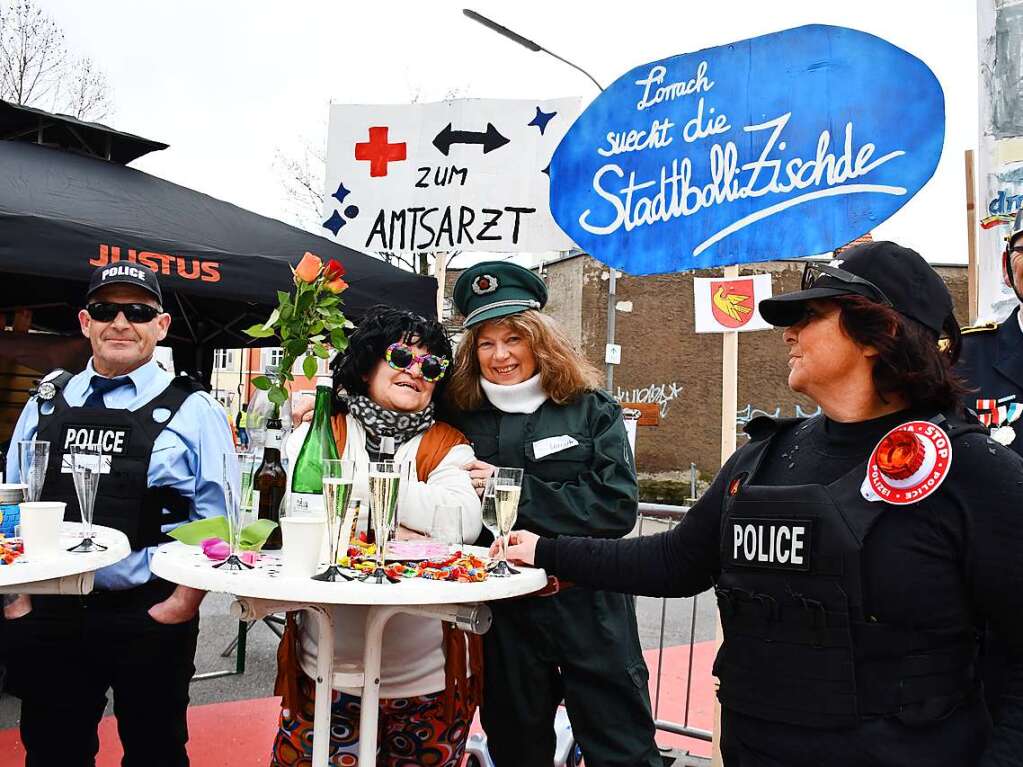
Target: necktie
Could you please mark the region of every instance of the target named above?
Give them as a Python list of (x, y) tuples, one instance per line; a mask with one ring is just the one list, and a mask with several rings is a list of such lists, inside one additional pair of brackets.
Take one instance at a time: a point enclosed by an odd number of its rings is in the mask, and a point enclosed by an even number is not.
[(91, 392), (85, 401), (82, 407), (91, 408), (100, 408), (104, 407), (103, 397), (107, 393), (130, 383), (130, 378), (124, 377), (109, 379), (98, 375), (94, 375), (91, 381)]

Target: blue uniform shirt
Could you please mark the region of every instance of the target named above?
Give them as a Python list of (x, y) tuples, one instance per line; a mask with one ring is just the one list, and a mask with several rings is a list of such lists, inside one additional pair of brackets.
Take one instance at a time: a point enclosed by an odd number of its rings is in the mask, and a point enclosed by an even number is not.
[[(224, 412), (218, 403), (206, 392), (198, 392), (189, 396), (155, 441), (148, 471), (149, 486), (170, 486), (190, 500), (189, 521), (225, 514), (223, 480), (223, 454), (234, 456), (234, 447)], [(172, 376), (151, 360), (127, 375), (132, 382), (103, 395), (106, 408), (136, 410), (158, 396), (172, 382)], [(122, 561), (97, 571), (95, 581), (96, 589), (121, 590), (143, 584), (153, 578), (149, 565), (154, 548), (134, 551)], [(16, 425), (8, 455), (8, 482), (18, 482), (20, 473), (17, 452), (17, 441), (34, 438), (38, 424), (38, 400), (32, 399), (25, 406)], [(96, 374), (91, 358), (85, 370), (71, 378), (63, 393), (69, 406), (82, 406), (92, 390), (91, 381)], [(183, 523), (163, 525), (162, 531), (166, 532)]]

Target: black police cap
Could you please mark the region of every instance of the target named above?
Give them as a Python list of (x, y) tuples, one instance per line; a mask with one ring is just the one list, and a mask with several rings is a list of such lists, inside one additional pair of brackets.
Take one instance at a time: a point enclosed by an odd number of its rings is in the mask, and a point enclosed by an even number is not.
[(829, 265), (860, 278), (861, 282), (846, 281), (824, 273), (809, 288), (763, 300), (759, 305), (761, 316), (773, 326), (788, 326), (798, 323), (804, 315), (806, 302), (846, 295), (860, 295), (881, 304), (888, 303), (898, 312), (914, 320), (940, 335), (947, 319), (953, 315), (953, 301), (945, 283), (923, 257), (913, 250), (889, 241), (875, 241), (856, 246), (845, 251)]
[(96, 269), (91, 278), (87, 294), (87, 300), (97, 291), (112, 284), (122, 284), (134, 286), (146, 291), (153, 295), (162, 307), (163, 303), (162, 294), (156, 273), (151, 269), (141, 264), (130, 262), (116, 262)]

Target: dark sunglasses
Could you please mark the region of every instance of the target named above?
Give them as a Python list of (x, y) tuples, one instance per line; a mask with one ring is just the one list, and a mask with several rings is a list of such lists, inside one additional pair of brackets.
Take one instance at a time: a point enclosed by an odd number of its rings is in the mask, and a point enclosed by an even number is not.
[(415, 364), (419, 365), (421, 374), (424, 380), (431, 382), (439, 381), (444, 375), (450, 363), (449, 359), (438, 357), (432, 354), (422, 355), (415, 354), (411, 348), (404, 343), (396, 342), (387, 347), (385, 358), (390, 367), (397, 370), (407, 370)]
[(873, 293), (873, 297), (881, 303), (890, 307), (894, 305), (881, 289), (871, 282), (852, 273), (842, 269), (823, 264), (813, 264), (807, 263), (804, 269), (801, 286), (801, 290), (808, 290), (822, 277), (827, 276), (846, 284), (863, 286)]
[(92, 319), (101, 322), (113, 322), (119, 313), (123, 312), (128, 321), (134, 323), (148, 323), (157, 317), (160, 313), (159, 309), (147, 304), (139, 303), (94, 302), (87, 305), (86, 310)]

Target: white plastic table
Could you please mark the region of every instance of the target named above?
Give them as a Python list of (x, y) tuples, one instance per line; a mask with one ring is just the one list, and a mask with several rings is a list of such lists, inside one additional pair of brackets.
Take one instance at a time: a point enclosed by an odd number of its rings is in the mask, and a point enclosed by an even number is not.
[(130, 553), (129, 541), (122, 532), (104, 526), (94, 526), (93, 540), (107, 547), (105, 551), (86, 553), (74, 553), (65, 551), (81, 540), (78, 534), (83, 526), (79, 523), (63, 522), (61, 528), (60, 549), (57, 554), (42, 558), (33, 556), (28, 552), (14, 560), (13, 564), (0, 566), (0, 593), (81, 595), (92, 592), (95, 571), (119, 561)]
[[(200, 548), (176, 542), (162, 545), (151, 559), (152, 572), (169, 581), (198, 589), (232, 594), (236, 599), (235, 616), (252, 621), (278, 611), (306, 610), (317, 623), (317, 664), (314, 712), (313, 767), (327, 767), (329, 750), (331, 687), (361, 688), (359, 765), (376, 765), (382, 638), (385, 625), (395, 613), (409, 613), (454, 622), (480, 603), (533, 593), (548, 583), (544, 570), (522, 567), (518, 575), (472, 583), (444, 582), (418, 578), (404, 579), (399, 583), (322, 582), (302, 577), (291, 577), (279, 574), (279, 557), (268, 551), (255, 569), (241, 571), (215, 570)], [(329, 608), (333, 605), (370, 605), (365, 626), (363, 668), (334, 671), (334, 625)], [(473, 551), (485, 555), (484, 549)]]

